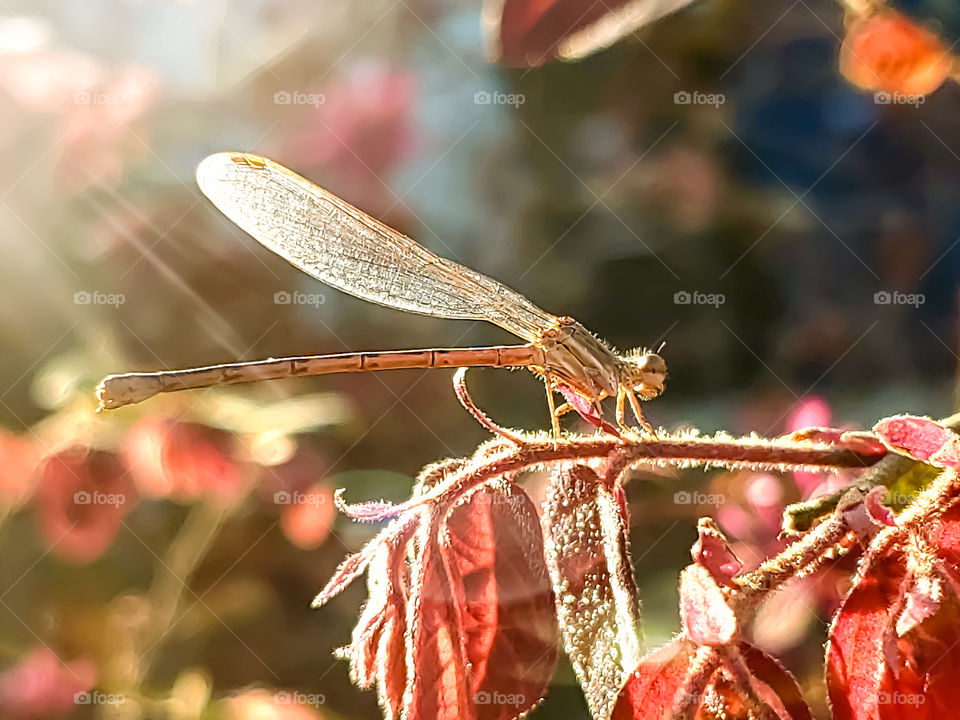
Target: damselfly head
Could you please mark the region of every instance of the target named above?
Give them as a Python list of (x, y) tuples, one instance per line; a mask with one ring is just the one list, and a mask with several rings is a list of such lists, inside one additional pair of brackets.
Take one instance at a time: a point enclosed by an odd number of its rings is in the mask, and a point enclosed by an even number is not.
[(655, 353), (638, 349), (621, 358), (624, 362), (627, 376), (624, 380), (632, 389), (645, 398), (652, 398), (658, 396), (664, 389), (667, 372), (666, 364), (662, 357)]

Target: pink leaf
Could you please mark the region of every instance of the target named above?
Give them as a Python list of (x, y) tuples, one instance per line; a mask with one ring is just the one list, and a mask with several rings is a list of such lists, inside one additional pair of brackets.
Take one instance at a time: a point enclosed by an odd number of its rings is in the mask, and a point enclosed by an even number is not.
[(681, 620), (686, 637), (698, 645), (718, 646), (730, 643), (738, 634), (738, 624), (736, 616), (727, 603), (723, 592), (706, 568), (698, 565), (690, 565), (681, 573), (680, 584), (680, 608)]
[(733, 578), (742, 570), (742, 564), (731, 549), (727, 540), (711, 519), (703, 517), (698, 523), (698, 539), (690, 550), (694, 562), (706, 569), (717, 583), (730, 587), (734, 587)]
[(945, 468), (960, 468), (960, 438), (952, 431), (925, 417), (904, 415), (888, 418), (879, 422), (874, 429), (882, 441), (895, 452), (907, 455), (911, 458)]

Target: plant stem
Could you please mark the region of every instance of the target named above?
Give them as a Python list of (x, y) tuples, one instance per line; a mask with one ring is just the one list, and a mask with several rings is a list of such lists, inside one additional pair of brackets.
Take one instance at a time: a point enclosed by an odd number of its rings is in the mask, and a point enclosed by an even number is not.
[(209, 500), (201, 500), (190, 508), (182, 526), (162, 557), (157, 559), (153, 581), (145, 596), (153, 615), (143, 635), (143, 653), (137, 665), (134, 685), (139, 686), (146, 677), (161, 642), (175, 623), (175, 616), (185, 594), (194, 592), (188, 588), (191, 577), (209, 550), (222, 524), (232, 511), (234, 506)]

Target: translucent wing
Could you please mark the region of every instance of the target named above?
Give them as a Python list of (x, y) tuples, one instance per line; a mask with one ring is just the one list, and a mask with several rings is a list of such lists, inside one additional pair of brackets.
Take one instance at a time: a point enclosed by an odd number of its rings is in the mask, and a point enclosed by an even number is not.
[(436, 256), (419, 244), (271, 160), (243, 153), (218, 153), (203, 160), (197, 170), (197, 181), (204, 194), (229, 218), (263, 245), (327, 285), (369, 301), (410, 312), (446, 318), (490, 321), (530, 342), (537, 340), (540, 331), (556, 325), (556, 319), (501, 283), (452, 261)]

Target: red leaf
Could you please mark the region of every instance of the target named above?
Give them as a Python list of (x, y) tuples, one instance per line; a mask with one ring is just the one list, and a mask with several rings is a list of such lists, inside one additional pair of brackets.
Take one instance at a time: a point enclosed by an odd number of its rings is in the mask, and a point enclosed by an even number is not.
[(875, 554), (868, 551), (855, 583), (833, 622), (827, 652), (827, 684), (836, 720), (951, 718), (960, 704), (960, 685), (955, 681), (960, 672), (960, 600), (958, 596), (956, 541), (960, 535), (960, 506), (955, 504), (941, 515), (915, 531), (922, 538), (900, 531), (891, 537), (889, 530), (877, 538), (886, 542)]
[(688, 4), (693, 0), (610, 0), (598, 3), (587, 0), (486, 0), (483, 13), (491, 57), (505, 65), (521, 67), (534, 67), (556, 58), (570, 59), (582, 57), (612, 44), (622, 37)]
[[(706, 660), (696, 645), (683, 638), (645, 656), (619, 695), (611, 720), (646, 720), (650, 718), (675, 718), (683, 708), (691, 710), (695, 720), (710, 720), (714, 718), (777, 718), (781, 720), (811, 720), (810, 712), (793, 677), (775, 660), (747, 642), (725, 649), (726, 657), (717, 654)], [(747, 676), (745, 679), (724, 669), (731, 663), (737, 664)]]
[(879, 668), (884, 665), (885, 640), (891, 620), (891, 608), (898, 596), (906, 571), (902, 556), (890, 558), (872, 567), (869, 572), (862, 574), (844, 602), (832, 625), (827, 650), (827, 683), (835, 720), (878, 718)]
[(311, 608), (318, 608), (340, 593), (354, 580), (367, 570), (379, 545), (376, 539), (367, 544), (361, 551), (349, 555), (339, 566), (325, 586), (315, 597), (311, 604)]
[[(558, 654), (556, 644), (557, 626), (554, 611), (554, 597), (544, 557), (543, 542), (536, 510), (528, 496), (514, 483), (503, 481), (482, 486), (469, 493), (451, 511), (446, 520), (444, 541), (453, 567), (452, 576), (462, 578), (465, 604), (465, 627), (468, 641), (467, 654), (473, 670), (477, 717), (485, 720), (511, 717), (538, 704), (552, 677)], [(490, 701), (488, 705), (479, 705), (484, 692)]]
[(644, 657), (629, 678), (618, 696), (610, 720), (630, 720), (646, 718), (671, 718), (678, 695), (686, 683), (687, 676), (697, 647), (686, 640), (678, 639)]
[(685, 636), (698, 645), (727, 645), (738, 635), (738, 622), (721, 589), (707, 569), (697, 565), (690, 565), (681, 573), (680, 586), (680, 614)]
[(461, 620), (462, 607), (453, 593), (453, 583), (436, 538), (437, 524), (431, 520), (422, 524), (414, 540), (419, 549), (406, 616), (408, 626), (406, 684), (410, 691), (404, 715), (410, 720), (473, 718), (472, 700), (467, 678), (466, 640)]
[(413, 541), (415, 559), (406, 610), (406, 667), (405, 718), (503, 720), (514, 718), (538, 705), (549, 683), (557, 658), (553, 596), (543, 555), (543, 543), (534, 504), (518, 486), (506, 480), (495, 480), (468, 491), (442, 514), (434, 507), (430, 519), (423, 521)]
[(878, 486), (873, 488), (869, 491), (864, 499), (864, 505), (870, 517), (877, 526), (892, 526), (896, 524), (895, 516), (892, 510), (882, 503), (886, 492), (884, 488)]
[(940, 425), (929, 418), (905, 415), (888, 418), (878, 422), (874, 429), (882, 441), (895, 452), (907, 455), (911, 458), (945, 468), (960, 468), (960, 438), (951, 430)]
[(566, 465), (553, 475), (544, 508), (543, 522), (547, 543), (547, 558), (557, 597), (557, 615), (567, 651), (594, 718), (607, 718), (616, 699), (615, 694), (641, 659), (639, 607), (627, 542), (627, 523), (621, 487), (616, 484), (612, 492), (592, 469), (583, 465)]

